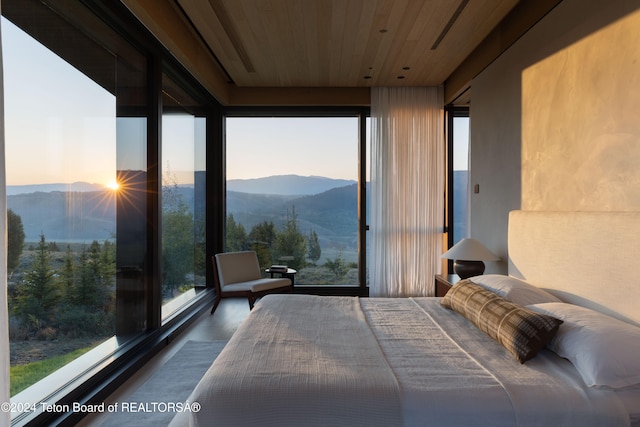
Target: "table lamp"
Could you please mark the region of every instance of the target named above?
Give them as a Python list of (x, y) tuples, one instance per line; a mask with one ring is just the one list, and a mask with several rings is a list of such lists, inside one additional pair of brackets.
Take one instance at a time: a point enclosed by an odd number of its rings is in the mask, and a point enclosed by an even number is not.
[(464, 238), (457, 243), (441, 256), (441, 258), (450, 259), (454, 260), (454, 271), (462, 279), (483, 274), (485, 267), (483, 261), (496, 261), (501, 259), (493, 253), (477, 240), (470, 238)]

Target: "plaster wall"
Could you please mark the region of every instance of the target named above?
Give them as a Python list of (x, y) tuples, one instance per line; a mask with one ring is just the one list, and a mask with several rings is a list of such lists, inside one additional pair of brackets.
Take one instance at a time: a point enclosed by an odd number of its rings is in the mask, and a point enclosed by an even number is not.
[(603, 2), (596, 0), (564, 0), (473, 81), (470, 114), (470, 185), (479, 184), (480, 193), (471, 195), (470, 236), (480, 240), (501, 257), (503, 261), (487, 263), (487, 272), (506, 273), (508, 211), (515, 209), (537, 210), (640, 211), (640, 147), (640, 31), (640, 9), (637, 2), (618, 0)]

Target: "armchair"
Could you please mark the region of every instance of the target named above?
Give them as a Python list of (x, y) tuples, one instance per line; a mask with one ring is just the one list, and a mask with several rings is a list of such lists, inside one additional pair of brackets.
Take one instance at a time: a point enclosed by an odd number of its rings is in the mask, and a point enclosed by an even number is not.
[(215, 284), (216, 298), (210, 314), (213, 314), (222, 298), (231, 297), (247, 297), (251, 310), (257, 298), (270, 293), (291, 292), (293, 288), (291, 280), (287, 278), (263, 278), (261, 272), (256, 252), (252, 251), (217, 253), (212, 259), (216, 278)]

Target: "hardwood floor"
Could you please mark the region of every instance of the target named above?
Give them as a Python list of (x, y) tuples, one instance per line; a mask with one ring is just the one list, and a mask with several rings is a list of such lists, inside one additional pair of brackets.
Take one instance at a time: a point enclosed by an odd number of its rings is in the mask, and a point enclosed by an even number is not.
[[(236, 330), (239, 325), (249, 312), (249, 307), (246, 298), (224, 298), (220, 303), (214, 314), (210, 315), (208, 311), (204, 313), (195, 321), (190, 330), (183, 333), (174, 340), (111, 395), (105, 401), (107, 405), (118, 402), (123, 402), (142, 385), (168, 360), (179, 350), (186, 341), (191, 340), (205, 341), (228, 340)], [(103, 414), (97, 414), (93, 416), (87, 416), (76, 426), (99, 426), (107, 416)]]

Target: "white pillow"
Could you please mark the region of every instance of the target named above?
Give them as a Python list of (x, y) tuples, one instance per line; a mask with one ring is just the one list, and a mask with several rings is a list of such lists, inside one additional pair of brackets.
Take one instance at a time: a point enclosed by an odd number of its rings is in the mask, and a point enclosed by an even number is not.
[(640, 328), (595, 311), (579, 306), (563, 303), (544, 303), (527, 306), (532, 310), (555, 317), (564, 321), (554, 338), (547, 344), (548, 348), (560, 356), (569, 359), (578, 371), (588, 386), (604, 386), (612, 388), (620, 388), (640, 384)]
[(488, 290), (516, 304), (525, 306), (530, 304), (534, 304), (550, 302), (561, 302), (561, 300), (548, 292), (522, 280), (510, 276), (495, 274), (488, 274), (469, 278), (471, 281)]

